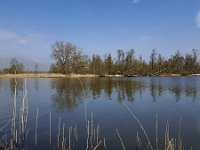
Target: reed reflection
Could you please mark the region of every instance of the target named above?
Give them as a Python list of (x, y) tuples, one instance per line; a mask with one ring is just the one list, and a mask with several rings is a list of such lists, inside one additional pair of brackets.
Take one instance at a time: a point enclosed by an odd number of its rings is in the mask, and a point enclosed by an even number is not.
[(39, 81), (38, 80), (40, 79), (36, 78), (34, 79), (35, 89), (37, 91), (39, 91)]
[(13, 96), (15, 92), (15, 83), (16, 85), (16, 95), (18, 96), (21, 91), (22, 93), (24, 84), (24, 79), (22, 78), (18, 78), (14, 79), (16, 78), (11, 78), (10, 81), (10, 91)]

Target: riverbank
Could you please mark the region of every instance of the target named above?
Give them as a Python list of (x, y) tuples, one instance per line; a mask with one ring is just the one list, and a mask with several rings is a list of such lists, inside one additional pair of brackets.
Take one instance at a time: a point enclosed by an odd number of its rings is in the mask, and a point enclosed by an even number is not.
[[(73, 78), (84, 77), (141, 77), (142, 75), (141, 76), (139, 75), (126, 76), (122, 75), (102, 75), (102, 76), (91, 74), (70, 74), (64, 75), (64, 74), (48, 73), (25, 73), (21, 74), (0, 74), (0, 78), (64, 78), (69, 77)], [(146, 76), (150, 76), (165, 77), (169, 77), (186, 76), (200, 76), (200, 74), (192, 74), (186, 75), (176, 74), (172, 74), (166, 75), (168, 74), (164, 74), (162, 75), (144, 75)]]
[(98, 75), (86, 74), (70, 74), (66, 75), (62, 74), (50, 73), (25, 73), (21, 74), (0, 74), (0, 78), (62, 78), (71, 77), (75, 78), (82, 77), (98, 77)]

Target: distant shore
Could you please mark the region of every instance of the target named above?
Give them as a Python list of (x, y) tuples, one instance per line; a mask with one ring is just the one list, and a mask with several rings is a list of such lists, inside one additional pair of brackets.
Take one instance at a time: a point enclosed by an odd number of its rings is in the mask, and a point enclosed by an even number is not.
[(50, 73), (24, 73), (20, 74), (0, 74), (0, 78), (59, 78), (74, 77), (98, 77), (98, 75), (86, 74), (70, 74), (66, 75), (62, 74)]
[(130, 76), (118, 75), (102, 75), (86, 74), (66, 74), (68, 75), (53, 73), (23, 73), (21, 74), (0, 74), (0, 78), (64, 78), (69, 77), (73, 78), (84, 77), (133, 77), (150, 76), (164, 77), (168, 77), (185, 76), (200, 76), (200, 74), (194, 74), (184, 75), (176, 74), (172, 74), (166, 75), (168, 74), (158, 75), (134, 75)]

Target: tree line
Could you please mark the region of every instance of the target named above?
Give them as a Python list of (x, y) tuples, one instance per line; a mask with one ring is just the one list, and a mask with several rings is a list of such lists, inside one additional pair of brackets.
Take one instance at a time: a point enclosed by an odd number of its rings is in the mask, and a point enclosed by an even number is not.
[[(73, 73), (78, 74), (94, 74), (102, 76), (107, 75), (116, 75), (133, 76), (138, 75), (142, 76), (149, 75), (167, 75), (178, 74), (182, 75), (195, 74), (199, 74), (200, 72), (199, 50), (193, 48), (190, 53), (183, 55), (178, 51), (169, 58), (165, 58), (160, 54), (158, 53), (156, 49), (153, 49), (149, 57), (149, 59), (147, 62), (140, 54), (139, 58), (136, 58), (134, 48), (127, 51), (120, 49), (116, 50), (116, 57), (113, 57), (110, 52), (103, 56), (96, 54), (94, 54), (90, 57), (81, 50), (77, 48), (77, 46), (69, 42), (60, 41), (56, 41), (51, 47), (51, 58), (56, 61), (50, 66), (49, 73), (56, 73), (69, 74)], [(15, 58), (12, 58), (10, 62), (10, 67), (0, 70), (0, 73), (7, 73), (16, 74), (24, 72), (24, 65)], [(36, 69), (32, 72), (38, 73), (38, 65), (40, 64), (35, 64), (34, 68)]]
[[(0, 68), (0, 74), (18, 74), (28, 72), (29, 72), (31, 71), (25, 71), (25, 69), (24, 64), (20, 62), (15, 58), (11, 58), (10, 62), (10, 66), (7, 68), (2, 69), (2, 71)], [(34, 69), (36, 70), (32, 71), (31, 72), (32, 73), (39, 73), (38, 69), (39, 65), (37, 62), (34, 66)]]
[(145, 61), (142, 57), (136, 58), (134, 48), (127, 51), (120, 49), (117, 50), (117, 57), (115, 58), (109, 53), (104, 55), (103, 57), (97, 54), (94, 54), (90, 57), (86, 55), (73, 44), (68, 42), (58, 41), (51, 47), (52, 52), (51, 56), (56, 62), (50, 66), (49, 72), (56, 73), (71, 74), (69, 73), (82, 74), (90, 73), (88, 74), (107, 75), (115, 75), (117, 74), (126, 76), (143, 75), (164, 75), (179, 74), (183, 75), (192, 74), (196, 74), (200, 73), (200, 63), (198, 59), (199, 54), (199, 50), (195, 49), (185, 55), (183, 55), (178, 51), (168, 59), (165, 58), (154, 49), (153, 49), (149, 58), (149, 61)]
[(19, 62), (16, 58), (11, 58), (10, 63), (10, 67), (6, 68), (5, 68), (2, 70), (0, 70), (0, 73), (5, 73), (6, 74), (8, 73), (13, 74), (17, 74), (25, 72), (24, 71), (24, 67), (23, 63)]

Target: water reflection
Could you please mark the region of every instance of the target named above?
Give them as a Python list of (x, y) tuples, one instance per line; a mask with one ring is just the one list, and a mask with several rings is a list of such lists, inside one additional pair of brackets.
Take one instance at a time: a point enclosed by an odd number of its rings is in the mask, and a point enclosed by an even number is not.
[(18, 96), (20, 92), (24, 91), (23, 90), (24, 80), (23, 78), (18, 78), (14, 79), (16, 78), (11, 78), (10, 81), (10, 91), (13, 96), (15, 92), (15, 83), (16, 85), (16, 95)]
[[(52, 79), (51, 82), (51, 88), (54, 89), (55, 89), (56, 93), (51, 96), (51, 100), (52, 99), (55, 106), (57, 110), (62, 111), (64, 111), (65, 107), (68, 111), (74, 110), (72, 109), (80, 103), (81, 103), (83, 99), (84, 93), (85, 92), (82, 86), (84, 83), (80, 83), (80, 82), (79, 80), (71, 78), (67, 78), (63, 79)], [(85, 82), (83, 81), (85, 80), (81, 81), (82, 82)]]
[(34, 79), (35, 89), (37, 91), (39, 91), (39, 82), (38, 84), (39, 81), (38, 80), (40, 79), (36, 78)]
[(194, 102), (196, 100), (196, 96), (198, 91), (198, 89), (200, 89), (196, 84), (196, 82), (200, 82), (199, 81), (198, 77), (170, 77), (172, 78), (166, 77), (153, 77), (150, 79), (150, 83), (149, 88), (153, 101), (157, 101), (156, 100), (158, 94), (158, 97), (162, 96), (164, 93), (168, 92), (172, 93), (175, 97), (177, 103), (180, 99), (181, 101), (181, 96), (191, 97)]
[[(131, 101), (131, 102), (136, 100), (136, 94), (143, 96), (145, 92), (149, 92), (151, 96), (151, 99), (155, 102), (162, 96), (167, 93), (173, 95), (177, 102), (181, 100), (182, 97), (190, 97), (193, 101), (197, 100), (197, 94), (200, 89), (198, 82), (200, 82), (200, 79), (197, 77), (175, 77), (177, 78), (169, 77), (142, 77), (140, 78), (83, 78), (79, 79), (75, 78), (67, 78), (49, 79), (51, 84), (51, 89), (54, 89), (54, 94), (50, 93), (53, 104), (57, 110), (62, 111), (66, 110), (71, 111), (83, 101), (83, 99), (90, 97), (94, 100), (98, 98), (103, 94), (104, 97), (109, 100), (116, 100), (120, 103), (126, 100)], [(9, 87), (11, 94), (14, 94), (15, 79), (0, 79), (0, 89)], [(27, 81), (33, 81), (30, 83), (34, 83), (35, 91), (43, 90), (39, 88), (43, 84), (37, 80), (39, 79), (30, 79)], [(23, 90), (23, 85), (24, 79), (17, 79), (17, 94)]]
[[(49, 128), (49, 112), (52, 112), (52, 137), (57, 137), (57, 129), (60, 115), (62, 118), (62, 122), (70, 125), (77, 124), (80, 129), (80, 135), (82, 135), (82, 128), (85, 128), (84, 117), (80, 117), (80, 114), (83, 113), (84, 105), (80, 105), (87, 99), (87, 113), (94, 112), (94, 120), (101, 125), (103, 138), (104, 137), (112, 142), (109, 142), (111, 149), (117, 149), (111, 144), (119, 142), (115, 134), (113, 134), (114, 129), (119, 128), (120, 132), (127, 142), (127, 145), (133, 145), (132, 139), (136, 138), (136, 133), (139, 129), (135, 121), (131, 119), (124, 107), (118, 103), (126, 102), (144, 125), (151, 137), (155, 137), (153, 131), (155, 128), (155, 114), (159, 114), (159, 139), (162, 139), (165, 128), (166, 122), (169, 119), (170, 125), (176, 130), (171, 130), (175, 138), (176, 136), (178, 124), (176, 122), (179, 117), (183, 117), (183, 129), (185, 137), (182, 138), (185, 144), (197, 145), (197, 150), (199, 146), (199, 141), (194, 139), (199, 139), (200, 124), (199, 107), (199, 102), (196, 102), (200, 96), (200, 77), (140, 77), (136, 78), (79, 78), (35, 79), (27, 79), (27, 87), (29, 102), (29, 121), (30, 137), (34, 137), (35, 129), (36, 106), (39, 107), (39, 128), (38, 133), (41, 145), (45, 145), (45, 139), (48, 144), (49, 130), (45, 131), (46, 128)], [(13, 99), (15, 79), (0, 79), (1, 105), (0, 112), (1, 116), (7, 116), (7, 114), (12, 114)], [(17, 94), (22, 94), (24, 79), (17, 79)], [(21, 112), (21, 101), (22, 95), (19, 95), (17, 106), (17, 111)], [(29, 143), (34, 142), (34, 139), (30, 139)], [(82, 137), (80, 141), (84, 141)], [(191, 142), (187, 140), (191, 138)], [(162, 141), (159, 145), (163, 145)], [(195, 104), (191, 103), (193, 100)], [(65, 112), (67, 111), (74, 111), (72, 112)], [(11, 130), (10, 126), (7, 127)], [(128, 147), (129, 149), (134, 148)]]

